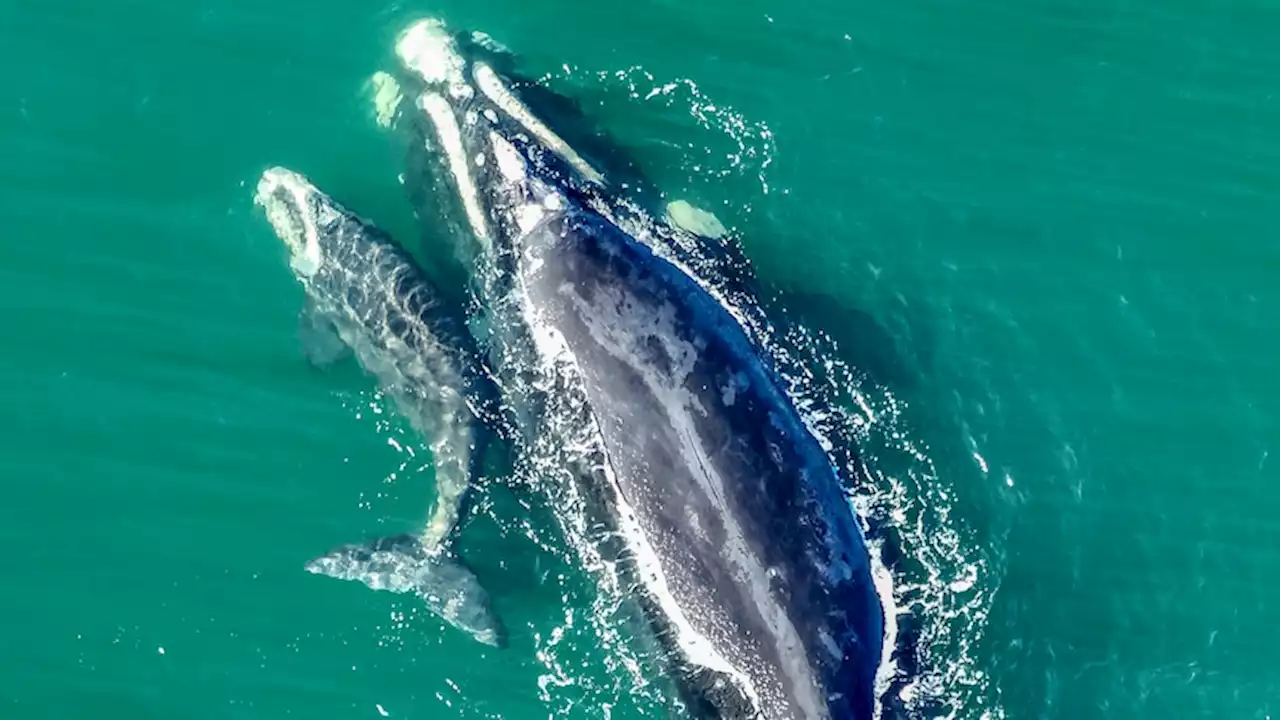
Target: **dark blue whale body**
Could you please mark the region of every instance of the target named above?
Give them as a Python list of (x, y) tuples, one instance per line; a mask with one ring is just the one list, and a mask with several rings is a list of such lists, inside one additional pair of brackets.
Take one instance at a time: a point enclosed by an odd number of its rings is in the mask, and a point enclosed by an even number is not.
[[(735, 320), (685, 274), (593, 212), (576, 210), (550, 220), (538, 232), (544, 242), (528, 261), (539, 266), (526, 277), (529, 301), (543, 309), (548, 322), (561, 332), (581, 371), (620, 494), (635, 513), (682, 610), (734, 667), (768, 666), (755, 691), (763, 697), (751, 702), (707, 687), (711, 704), (744, 713), (752, 704), (776, 710), (769, 717), (870, 718), (876, 672), (881, 660), (883, 620), (862, 538), (826, 457)], [(812, 689), (822, 709), (804, 714), (797, 699)], [(641, 309), (665, 308), (661, 326), (651, 325)], [(777, 672), (792, 665), (805, 671)]]

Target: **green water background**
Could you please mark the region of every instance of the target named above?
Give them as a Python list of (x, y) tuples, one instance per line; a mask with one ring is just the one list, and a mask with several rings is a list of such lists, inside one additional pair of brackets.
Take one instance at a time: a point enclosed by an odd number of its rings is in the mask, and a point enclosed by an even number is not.
[[(295, 335), (300, 295), (249, 193), (259, 171), (276, 162), (299, 168), (398, 234), (412, 237), (396, 146), (374, 125), (366, 79), (388, 62), (395, 32), (424, 12), (488, 32), (585, 99), (670, 194), (716, 209), (773, 284), (808, 294), (810, 316), (843, 341), (841, 356), (874, 371), (861, 391), (875, 411), (887, 467), (865, 491), (901, 508), (905, 551), (934, 613), (931, 664), (956, 718), (1270, 718), (1280, 702), (1278, 483), (1270, 453), (1276, 437), (1280, 150), (1280, 8), (1263, 2), (1135, 2), (1120, 0), (637, 3), (495, 2), (6, 2), (0, 5), (0, 301), (6, 322), (0, 377), (5, 496), (0, 505), (0, 717), (90, 718), (412, 717), (602, 718), (651, 716), (658, 703), (597, 640), (590, 577), (572, 566), (511, 494), (494, 493), (467, 531), (469, 555), (514, 631), (512, 649), (495, 653), (445, 629), (408, 600), (302, 573), (302, 562), (333, 545), (418, 524), (431, 490), (410, 436), (356, 370), (316, 373), (302, 361)], [(867, 312), (892, 338), (887, 345), (849, 311)]]

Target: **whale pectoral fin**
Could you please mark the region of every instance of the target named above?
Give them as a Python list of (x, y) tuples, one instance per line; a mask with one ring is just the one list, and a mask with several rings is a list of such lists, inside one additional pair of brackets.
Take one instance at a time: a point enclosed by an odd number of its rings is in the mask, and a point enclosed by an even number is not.
[(449, 551), (428, 553), (417, 536), (403, 534), (361, 543), (344, 545), (306, 564), (306, 571), (343, 580), (356, 580), (373, 589), (415, 594), (424, 600), (429, 610), (450, 625), (469, 634), (478, 642), (498, 648), (506, 647), (506, 630), (493, 609), (487, 592), (459, 556)]
[(712, 212), (693, 205), (687, 201), (681, 199), (668, 203), (666, 210), (666, 218), (667, 222), (690, 233), (709, 240), (719, 240), (726, 235), (728, 231), (718, 218)]
[(350, 355), (351, 349), (339, 336), (335, 328), (309, 301), (307, 305), (299, 314), (298, 337), (304, 354), (310, 364), (318, 368), (329, 367)]

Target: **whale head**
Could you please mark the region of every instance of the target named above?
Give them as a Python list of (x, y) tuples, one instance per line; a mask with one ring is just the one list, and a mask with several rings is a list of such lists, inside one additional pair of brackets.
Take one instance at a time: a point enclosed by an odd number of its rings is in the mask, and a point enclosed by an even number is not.
[(568, 206), (565, 192), (603, 186), (604, 176), (568, 144), (525, 103), (505, 72), (511, 60), (506, 50), (484, 34), (454, 32), (438, 19), (425, 19), (408, 26), (396, 42), (405, 112), (417, 136), (418, 148), (427, 150), (428, 160), (415, 179), (428, 186), (430, 201), (442, 209), (461, 232), (454, 235), (464, 247), (457, 248), (465, 261), (520, 247), (520, 242), (540, 221)]
[(290, 253), (290, 266), (301, 279), (309, 278), (319, 271), (324, 259), (323, 238), (327, 236), (336, 224), (343, 222), (345, 214), (341, 212), (334, 201), (297, 172), (281, 167), (273, 167), (265, 170), (259, 181), (254, 200), (264, 211), (277, 236), (283, 241)]

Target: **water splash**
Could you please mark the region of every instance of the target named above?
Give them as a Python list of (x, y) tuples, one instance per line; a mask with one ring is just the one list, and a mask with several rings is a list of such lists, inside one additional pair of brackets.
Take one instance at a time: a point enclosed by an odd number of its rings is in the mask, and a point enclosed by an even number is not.
[(767, 175), (776, 153), (775, 137), (767, 123), (750, 119), (729, 105), (712, 100), (691, 78), (661, 79), (639, 65), (612, 71), (585, 71), (565, 65), (555, 72), (545, 74), (539, 81), (552, 89), (562, 86), (566, 94), (573, 94), (585, 84), (601, 101), (600, 114), (624, 117), (643, 117), (670, 116), (675, 124), (687, 126), (689, 119), (701, 131), (679, 145), (682, 155), (678, 162), (692, 184), (738, 177), (752, 177), (758, 184), (760, 193), (767, 195), (772, 190)]

